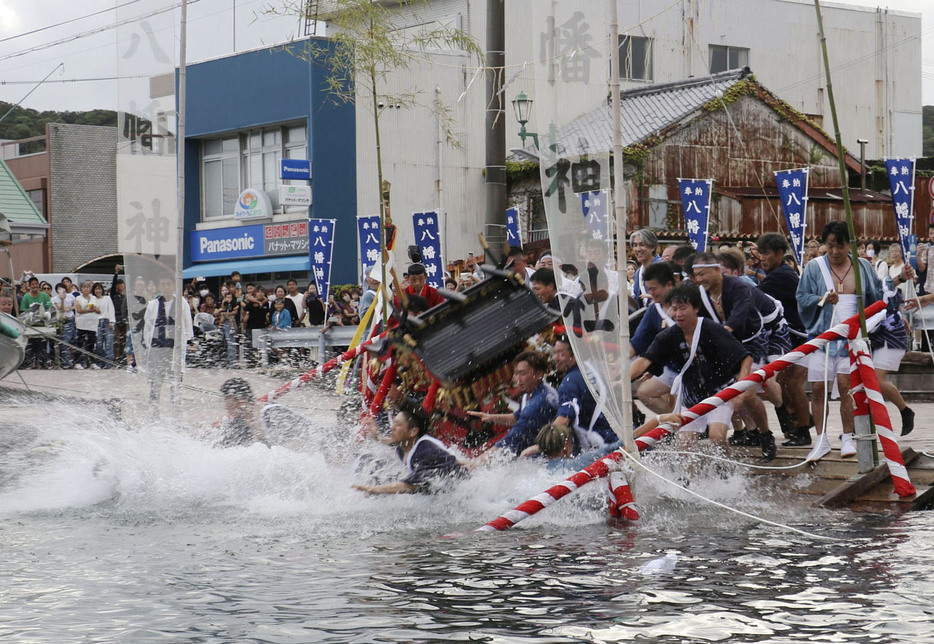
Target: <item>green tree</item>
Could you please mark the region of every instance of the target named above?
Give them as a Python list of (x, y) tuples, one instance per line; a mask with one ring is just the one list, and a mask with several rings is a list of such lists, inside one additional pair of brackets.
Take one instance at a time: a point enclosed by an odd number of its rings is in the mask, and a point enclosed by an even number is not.
[[(39, 112), (33, 109), (24, 108), (0, 101), (0, 116), (9, 113), (0, 123), (0, 138), (12, 140), (43, 136), (46, 130), (46, 123), (62, 123), (107, 126), (115, 127), (117, 123), (117, 117), (116, 112), (109, 110), (95, 110), (84, 112), (66, 111), (62, 112), (51, 110)], [(21, 150), (24, 153), (40, 152), (44, 149), (41, 142), (25, 143)]]
[(923, 106), (922, 117), (922, 154), (926, 157), (934, 157), (934, 105)]
[[(380, 113), (385, 105), (407, 108), (419, 106), (417, 92), (392, 92), (388, 90), (388, 76), (409, 69), (433, 50), (449, 50), (462, 51), (478, 65), (484, 53), (468, 32), (417, 15), (420, 8), (429, 8), (429, 0), (407, 0), (394, 9), (374, 0), (330, 0), (322, 3), (319, 19), (327, 21), (330, 46), (313, 42), (311, 46), (312, 60), (326, 60), (328, 68), (326, 83), (333, 100), (341, 103), (354, 104), (368, 111), (373, 119), (381, 228), (385, 231), (391, 220), (387, 212), (389, 194), (388, 183), (384, 178), (380, 134)], [(433, 106), (441, 119), (448, 144), (456, 147), (459, 143), (453, 133), (449, 110), (439, 103)], [(305, 15), (308, 3), (304, 0), (283, 0), (283, 6), (270, 8), (271, 12)], [(386, 285), (385, 264), (388, 259), (384, 233), (382, 239), (383, 273), (382, 285)]]

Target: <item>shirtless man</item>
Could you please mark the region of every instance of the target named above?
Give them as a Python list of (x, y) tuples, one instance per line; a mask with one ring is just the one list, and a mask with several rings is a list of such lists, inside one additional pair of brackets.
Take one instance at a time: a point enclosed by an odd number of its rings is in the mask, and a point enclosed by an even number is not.
[[(850, 255), (850, 239), (847, 223), (842, 221), (831, 221), (824, 227), (821, 238), (827, 249), (826, 255), (810, 261), (805, 267), (796, 294), (801, 319), (807, 329), (809, 338), (813, 338), (839, 323), (857, 314), (857, 297), (854, 262)], [(824, 394), (836, 378), (841, 400), (840, 411), (843, 433), (840, 452), (843, 457), (855, 456), (856, 450), (853, 442), (854, 412), (852, 400), (850, 395), (849, 358), (846, 341), (835, 341), (827, 345), (823, 351), (811, 353), (808, 363), (808, 381), (812, 383), (812, 413), (818, 438), (807, 459), (816, 461), (831, 451), (824, 427)], [(882, 298), (881, 284), (868, 260), (857, 258), (864, 298), (864, 306), (868, 306)]]

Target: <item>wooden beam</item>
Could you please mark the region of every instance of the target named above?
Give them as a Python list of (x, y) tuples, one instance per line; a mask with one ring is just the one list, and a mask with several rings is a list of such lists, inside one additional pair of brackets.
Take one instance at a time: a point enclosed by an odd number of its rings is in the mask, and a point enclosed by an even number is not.
[[(838, 508), (849, 504), (857, 500), (859, 496), (877, 485), (889, 477), (889, 470), (887, 464), (883, 463), (864, 475), (858, 475), (851, 478), (830, 492), (826, 494), (816, 503), (821, 507)], [(920, 455), (911, 448), (906, 448), (901, 452), (906, 467)]]

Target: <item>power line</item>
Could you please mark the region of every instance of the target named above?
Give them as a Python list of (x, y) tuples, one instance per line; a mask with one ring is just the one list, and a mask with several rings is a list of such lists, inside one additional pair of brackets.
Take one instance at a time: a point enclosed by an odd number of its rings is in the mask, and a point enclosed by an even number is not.
[(54, 24), (42, 27), (26, 32), (10, 36), (0, 39), (0, 43), (4, 43), (8, 41), (35, 34), (44, 31), (76, 22), (81, 20), (117, 10), (141, 1), (142, 0), (130, 0), (122, 4), (111, 7)]
[[(114, 81), (130, 79), (139, 79), (150, 78), (150, 75), (126, 75), (122, 76), (115, 76), (95, 77), (64, 79), (45, 80), (43, 84), (60, 83), (72, 83), (95, 82)], [(0, 80), (0, 86), (13, 85), (27, 85), (36, 83), (38, 81), (30, 80)]]
[[(170, 6), (155, 10), (148, 13), (133, 17), (111, 25), (107, 25), (83, 32), (64, 38), (32, 47), (5, 55), (0, 56), (0, 61), (4, 61), (38, 51), (39, 51), (101, 33), (135, 22), (161, 14), (176, 10), (181, 5), (173, 2)], [(197, 2), (200, 0), (189, 0), (189, 5)]]

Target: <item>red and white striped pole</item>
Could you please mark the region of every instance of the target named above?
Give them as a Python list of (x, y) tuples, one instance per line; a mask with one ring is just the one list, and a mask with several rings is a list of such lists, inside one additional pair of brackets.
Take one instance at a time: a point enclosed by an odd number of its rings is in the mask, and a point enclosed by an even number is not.
[[(689, 421), (705, 414), (772, 376), (786, 367), (799, 361), (805, 356), (821, 348), (831, 341), (855, 337), (859, 330), (859, 316), (854, 316), (761, 368), (715, 395), (696, 404), (681, 414)], [(481, 527), (476, 531), (495, 531), (508, 529), (520, 521), (540, 511), (554, 502), (595, 479), (609, 475), (611, 465), (625, 457), (623, 451), (616, 451), (601, 459), (558, 484)], [(635, 441), (640, 452), (673, 432), (670, 426), (661, 425)], [(886, 308), (885, 303), (880, 301), (867, 308), (865, 313), (867, 320)], [(901, 461), (900, 451), (897, 460)]]
[(528, 517), (535, 514), (559, 499), (573, 492), (584, 485), (598, 478), (607, 476), (611, 472), (611, 468), (625, 456), (621, 451), (615, 451), (550, 488), (544, 492), (523, 503), (474, 531), (484, 532), (505, 530)]
[(262, 396), (256, 399), (256, 403), (265, 403), (270, 402), (287, 393), (293, 389), (303, 386), (315, 378), (324, 374), (348, 360), (352, 360), (366, 350), (366, 347), (385, 336), (387, 332), (385, 332), (367, 342), (361, 344), (354, 348), (349, 350), (338, 356), (301, 375), (289, 382), (282, 385), (273, 391)]
[[(788, 366), (797, 363), (804, 357), (822, 348), (831, 341), (855, 338), (859, 332), (859, 319), (857, 314), (796, 348), (772, 362), (756, 370), (745, 378), (729, 386), (714, 396), (709, 397), (682, 412), (682, 416), (689, 422), (707, 413), (749, 389), (763, 382)], [(671, 426), (662, 425), (643, 436), (634, 440), (640, 452), (645, 450), (673, 432)], [(880, 300), (865, 310), (866, 320), (886, 309), (886, 304)]]
[(910, 480), (908, 472), (903, 460), (873, 365), (866, 341), (860, 338), (850, 341), (849, 346), (851, 365), (851, 390), (855, 403), (854, 418), (858, 423), (861, 416), (871, 415), (890, 474), (895, 492), (901, 497), (908, 497), (916, 494), (916, 490)]

